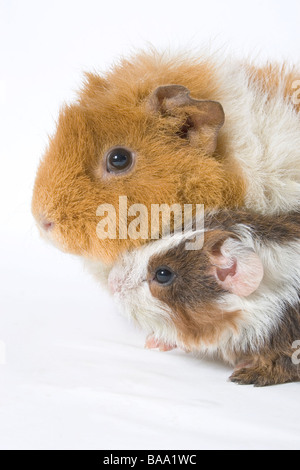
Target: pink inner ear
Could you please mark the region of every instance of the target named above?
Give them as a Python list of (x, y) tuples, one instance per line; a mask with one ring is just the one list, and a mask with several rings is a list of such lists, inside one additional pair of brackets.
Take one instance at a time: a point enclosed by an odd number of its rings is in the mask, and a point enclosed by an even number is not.
[(250, 295), (257, 290), (263, 278), (264, 270), (261, 260), (256, 253), (246, 249), (244, 250), (239, 250), (238, 254), (231, 257), (229, 253), (216, 256), (211, 259), (214, 265), (213, 268), (213, 272), (218, 283), (223, 289), (239, 296), (246, 297)]
[(226, 280), (227, 276), (229, 276), (233, 277), (236, 273), (237, 268), (237, 264), (236, 261), (233, 261), (233, 263), (231, 267), (226, 268), (216, 267), (217, 268), (216, 271), (217, 278), (222, 282), (224, 282)]

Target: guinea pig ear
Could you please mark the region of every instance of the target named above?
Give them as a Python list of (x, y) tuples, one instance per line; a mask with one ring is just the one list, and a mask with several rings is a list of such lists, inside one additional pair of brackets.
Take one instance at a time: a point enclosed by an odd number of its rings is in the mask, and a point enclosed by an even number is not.
[(186, 87), (179, 85), (167, 85), (157, 87), (148, 99), (148, 108), (150, 112), (176, 116), (184, 115), (184, 122), (180, 131), (180, 136), (189, 139), (192, 146), (200, 146), (209, 154), (213, 154), (216, 150), (218, 134), (225, 121), (225, 114), (222, 106), (219, 102), (210, 100), (198, 100), (190, 98), (190, 92)]
[(229, 237), (216, 243), (209, 253), (209, 257), (212, 265), (212, 273), (216, 279), (217, 283), (225, 290), (239, 296), (246, 297), (250, 295), (257, 290), (264, 276), (264, 270), (263, 265), (259, 257), (252, 249), (248, 247), (241, 241), (235, 238)]

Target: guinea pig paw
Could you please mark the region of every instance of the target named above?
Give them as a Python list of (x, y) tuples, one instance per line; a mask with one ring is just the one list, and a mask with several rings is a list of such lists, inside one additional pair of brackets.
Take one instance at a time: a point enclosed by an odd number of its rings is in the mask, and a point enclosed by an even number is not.
[(146, 339), (145, 346), (143, 346), (147, 349), (155, 349), (159, 347), (159, 342), (155, 337), (154, 335), (149, 335)]
[(247, 367), (237, 368), (235, 369), (233, 374), (230, 376), (229, 380), (234, 383), (241, 385), (253, 385), (256, 387), (263, 387), (273, 385), (277, 383), (272, 376), (268, 375), (266, 369), (258, 366), (251, 367), (245, 366)]
[(156, 339), (154, 335), (150, 335), (146, 338), (145, 347), (147, 349), (159, 349), (159, 350), (164, 352), (172, 350), (176, 348), (176, 346), (175, 345), (171, 345), (160, 340)]
[(163, 352), (170, 351), (174, 349), (176, 349), (176, 345), (173, 345), (162, 342), (160, 342), (159, 345), (159, 350)]

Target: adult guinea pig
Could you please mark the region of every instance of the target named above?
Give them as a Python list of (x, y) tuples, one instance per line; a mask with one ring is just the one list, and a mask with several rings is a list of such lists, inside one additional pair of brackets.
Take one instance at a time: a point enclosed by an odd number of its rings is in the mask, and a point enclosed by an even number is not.
[[(236, 210), (205, 213), (204, 231), (179, 233), (123, 255), (109, 275), (109, 284), (116, 300), (121, 303), (127, 314), (148, 332), (147, 347), (168, 350), (178, 346), (187, 350), (215, 354), (236, 367), (230, 379), (234, 382), (262, 386), (299, 380), (300, 374), (298, 354), (295, 348), (300, 345), (300, 212), (276, 217), (259, 215)], [(203, 247), (199, 250), (186, 249), (188, 240), (196, 234), (203, 236)]]
[[(94, 260), (95, 273), (100, 276), (102, 272), (102, 264), (111, 265), (122, 252), (148, 242), (150, 237), (135, 239), (121, 237), (119, 231), (119, 196), (127, 196), (128, 205), (143, 204), (150, 211), (151, 204), (205, 204), (207, 208), (245, 206), (261, 213), (277, 213), (296, 208), (300, 193), (300, 127), (297, 80), (300, 76), (295, 70), (273, 66), (262, 68), (208, 55), (193, 59), (189, 55), (173, 56), (152, 52), (139, 54), (127, 60), (123, 60), (102, 76), (87, 73), (86, 82), (75, 103), (64, 106), (59, 115), (56, 133), (50, 140), (48, 148), (38, 170), (33, 195), (32, 210), (43, 235), (62, 250)], [(100, 204), (109, 204), (116, 209), (116, 238), (99, 238), (95, 229), (100, 220), (97, 209)]]

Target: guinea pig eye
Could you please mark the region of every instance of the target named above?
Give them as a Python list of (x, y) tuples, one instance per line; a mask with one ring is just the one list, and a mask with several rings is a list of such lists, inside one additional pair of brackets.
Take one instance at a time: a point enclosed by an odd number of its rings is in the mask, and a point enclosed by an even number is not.
[(172, 284), (173, 281), (175, 277), (175, 275), (174, 273), (170, 268), (162, 266), (157, 269), (155, 273), (155, 281), (160, 284), (166, 286)]
[(119, 173), (127, 171), (132, 167), (133, 161), (133, 153), (129, 150), (125, 148), (121, 147), (117, 147), (110, 150), (107, 155), (106, 162), (106, 168), (109, 173)]

